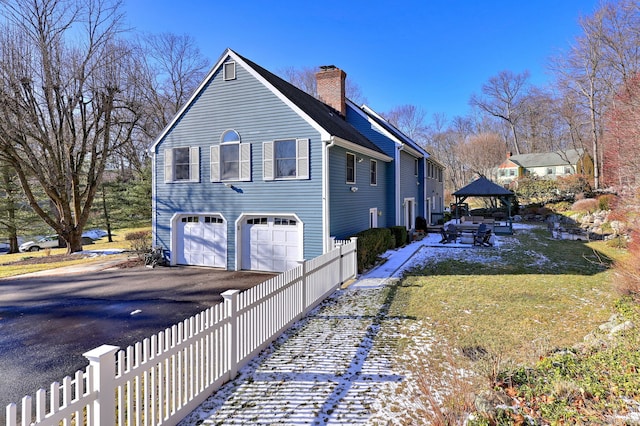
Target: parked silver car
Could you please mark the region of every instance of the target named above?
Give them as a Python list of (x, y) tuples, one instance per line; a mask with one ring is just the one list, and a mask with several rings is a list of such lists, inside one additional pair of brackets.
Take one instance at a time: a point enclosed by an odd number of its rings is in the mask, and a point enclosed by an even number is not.
[(24, 243), (19, 246), (19, 250), (22, 252), (33, 251), (38, 251), (43, 249), (52, 248), (59, 248), (59, 239), (58, 235), (52, 235), (50, 236), (46, 236), (41, 238), (36, 241), (29, 241)]

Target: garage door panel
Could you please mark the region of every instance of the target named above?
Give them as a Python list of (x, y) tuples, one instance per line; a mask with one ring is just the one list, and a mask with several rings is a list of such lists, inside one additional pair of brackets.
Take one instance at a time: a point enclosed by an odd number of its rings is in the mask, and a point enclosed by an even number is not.
[(277, 245), (273, 247), (273, 256), (280, 258), (286, 258), (288, 253), (287, 247), (279, 245)]
[[(271, 230), (267, 229), (256, 229), (255, 236), (256, 240), (259, 241), (271, 241), (271, 234), (272, 236)], [(254, 225), (257, 226), (262, 226), (260, 225)]]
[(188, 265), (220, 267), (226, 267), (226, 226), (220, 217), (192, 215), (181, 219), (176, 225), (181, 229), (178, 235), (178, 250), (177, 263)]
[[(242, 268), (247, 269), (280, 272), (290, 269), (298, 265), (298, 261), (301, 257), (299, 230), (295, 219), (287, 220), (272, 218), (254, 219), (247, 220), (243, 226)], [(283, 222), (294, 223), (285, 225), (279, 224)]]
[(297, 243), (298, 239), (298, 234), (297, 232), (289, 231), (286, 233), (285, 241), (288, 243)]

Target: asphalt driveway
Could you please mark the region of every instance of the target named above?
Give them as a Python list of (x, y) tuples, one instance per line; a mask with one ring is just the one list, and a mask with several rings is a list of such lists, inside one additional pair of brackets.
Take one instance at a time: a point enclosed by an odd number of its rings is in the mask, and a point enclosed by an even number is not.
[(42, 276), (0, 280), (0, 412), (4, 413), (4, 407), (11, 402), (18, 402), (25, 395), (34, 395), (38, 388), (48, 389), (51, 382), (61, 381), (64, 376), (72, 374), (88, 365), (83, 353), (103, 344), (115, 345), (125, 348), (193, 315), (222, 300), (221, 293), (229, 289), (248, 289), (270, 278), (273, 274), (227, 271), (193, 267), (161, 267), (153, 269), (137, 267), (125, 269), (112, 269), (84, 274)]

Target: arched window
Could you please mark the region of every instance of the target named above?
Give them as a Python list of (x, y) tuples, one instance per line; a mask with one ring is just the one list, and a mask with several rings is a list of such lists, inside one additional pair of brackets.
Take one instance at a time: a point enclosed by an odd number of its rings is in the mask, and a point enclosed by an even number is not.
[(238, 132), (234, 130), (227, 130), (221, 134), (219, 145), (211, 147), (211, 180), (215, 182), (222, 181), (246, 181), (250, 180), (250, 144), (243, 144)]
[(240, 135), (234, 130), (227, 130), (222, 134), (221, 139), (221, 143), (228, 143), (235, 142), (239, 143), (240, 141)]

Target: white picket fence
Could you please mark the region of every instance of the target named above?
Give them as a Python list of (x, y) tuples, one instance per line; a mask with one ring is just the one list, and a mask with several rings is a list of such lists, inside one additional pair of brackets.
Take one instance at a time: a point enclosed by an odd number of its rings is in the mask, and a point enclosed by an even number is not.
[(65, 377), (61, 383), (53, 382), (48, 390), (40, 389), (35, 396), (35, 412), (30, 395), (22, 398), (20, 409), (14, 402), (6, 407), (6, 426), (38, 424), (43, 426), (76, 425), (174, 425), (196, 408), (224, 383), (234, 378), (239, 370), (297, 320), (301, 318), (334, 291), (337, 287), (357, 275), (357, 243), (354, 239), (336, 242), (334, 250), (275, 277), (247, 291), (232, 290), (222, 293), (225, 301), (124, 350), (105, 344), (84, 354), (90, 363), (85, 370), (77, 371), (73, 378)]

